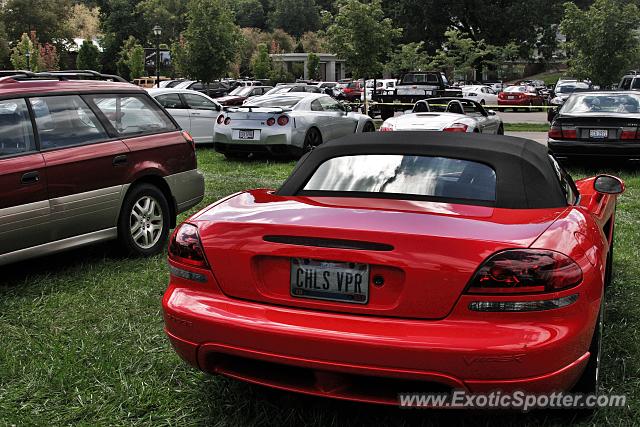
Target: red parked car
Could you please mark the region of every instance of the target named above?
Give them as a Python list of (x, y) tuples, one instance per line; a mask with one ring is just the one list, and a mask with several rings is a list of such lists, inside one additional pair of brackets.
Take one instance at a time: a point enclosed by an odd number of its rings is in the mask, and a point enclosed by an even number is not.
[(364, 90), (365, 82), (358, 80), (356, 81), (352, 81), (346, 84), (342, 89), (342, 93), (340, 98), (350, 102), (359, 102), (362, 94)]
[(192, 139), (143, 89), (127, 83), (100, 81), (59, 81), (55, 74), (3, 77), (0, 84), (0, 265), (93, 243), (117, 238), (129, 253), (148, 256), (162, 250), (177, 215), (200, 202), (204, 193), (204, 178), (196, 168), (196, 157)]
[(520, 138), (424, 132), (392, 132), (352, 136), (324, 144), (302, 158), (287, 181), (277, 191), (261, 189), (234, 194), (198, 212), (175, 230), (169, 245), (170, 283), (163, 300), (166, 333), (181, 357), (201, 370), (267, 386), (320, 396), (397, 405), (397, 392), (463, 389), (471, 392), (510, 391), (595, 390), (597, 386), (604, 290), (611, 277), (611, 256), (616, 198), (625, 188), (619, 178), (603, 175), (574, 182), (541, 144)]
[(530, 107), (529, 110), (533, 110), (535, 106), (541, 106), (545, 105), (545, 100), (544, 98), (535, 87), (524, 85), (516, 85), (514, 86), (510, 86), (506, 88), (498, 94), (498, 99), (499, 111), (503, 111), (510, 107), (515, 111), (522, 111), (525, 109), (519, 108), (512, 108), (519, 105), (519, 107), (526, 106)]

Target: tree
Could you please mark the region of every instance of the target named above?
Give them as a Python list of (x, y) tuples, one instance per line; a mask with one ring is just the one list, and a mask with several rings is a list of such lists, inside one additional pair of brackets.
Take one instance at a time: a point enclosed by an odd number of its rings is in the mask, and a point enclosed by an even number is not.
[(39, 46), (39, 55), (41, 63), (41, 70), (54, 71), (59, 70), (59, 57), (56, 46), (50, 43), (46, 43)]
[(92, 70), (101, 71), (100, 54), (98, 48), (94, 44), (91, 39), (85, 39), (79, 50), (77, 58), (76, 63), (77, 68), (81, 70), (87, 69), (88, 70)]
[(257, 51), (254, 57), (252, 65), (253, 71), (253, 76), (257, 79), (266, 79), (268, 78), (272, 68), (271, 61), (266, 44), (261, 43), (257, 47)]
[[(39, 47), (36, 42), (25, 33), (20, 39), (20, 40), (12, 50), (10, 60), (14, 69), (21, 70), (40, 71), (40, 64), (41, 64)], [(29, 59), (27, 62), (27, 52), (29, 55)]]
[(3, 69), (7, 69), (11, 67), (11, 60), (10, 62), (11, 51), (9, 47), (8, 37), (6, 33), (4, 23), (0, 22), (0, 65)]
[(236, 0), (230, 3), (235, 13), (236, 23), (243, 28), (248, 27), (264, 29), (266, 26), (266, 22), (265, 11), (262, 4), (259, 0)]
[(126, 64), (129, 70), (131, 80), (141, 77), (145, 74), (145, 56), (144, 49), (141, 45), (136, 43), (133, 48), (128, 51), (127, 56)]
[(73, 29), (73, 36), (80, 37), (84, 39), (96, 37), (99, 33), (100, 22), (99, 21), (99, 9), (96, 7), (91, 8), (84, 4), (80, 3), (73, 5), (70, 12), (69, 18), (66, 24), (67, 27)]
[(271, 81), (275, 84), (280, 83), (290, 82), (294, 80), (293, 75), (286, 70), (285, 64), (281, 61), (274, 61), (273, 64), (272, 70), (269, 77)]
[(136, 6), (136, 12), (141, 13), (145, 23), (144, 26), (147, 30), (147, 40), (155, 40), (155, 35), (151, 34), (152, 29), (155, 25), (159, 25), (163, 30), (159, 41), (169, 44), (177, 40), (182, 32), (186, 29), (187, 3), (183, 0), (143, 0)]
[(343, 0), (340, 4), (338, 14), (333, 17), (325, 13), (325, 19), (330, 23), (325, 33), (331, 50), (346, 61), (347, 66), (351, 69), (353, 76), (357, 78), (378, 76), (384, 71), (382, 61), (387, 52), (391, 50), (395, 39), (400, 36), (402, 30), (393, 26), (391, 19), (385, 18), (381, 5), (381, 0), (373, 0), (369, 3), (365, 3), (359, 0)]
[(429, 67), (430, 59), (428, 55), (424, 51), (424, 42), (415, 42), (411, 43), (400, 45), (398, 49), (391, 54), (384, 68), (385, 74), (398, 77), (406, 72), (413, 71), (424, 70)]
[(36, 31), (41, 42), (58, 42), (72, 38), (71, 29), (66, 24), (70, 15), (71, 9), (71, 0), (8, 0), (3, 2), (2, 17), (6, 27), (7, 34), (11, 40), (15, 40), (20, 39), (22, 34), (30, 34), (34, 31)]
[(567, 37), (567, 48), (569, 55), (569, 70), (576, 78), (590, 78), (596, 85), (607, 85), (618, 79), (631, 65), (636, 63), (640, 57), (638, 29), (640, 25), (640, 14), (637, 6), (630, 3), (625, 4), (615, 0), (596, 0), (591, 7), (584, 11), (580, 10), (574, 3), (565, 2), (565, 14), (561, 24), (561, 29)]
[(142, 0), (95, 0), (99, 7), (101, 28), (103, 35), (101, 42), (103, 48), (102, 63), (104, 72), (112, 73), (118, 71), (123, 77), (128, 76), (128, 71), (119, 54), (124, 43), (131, 36), (140, 41), (144, 45), (147, 37), (151, 31), (149, 24), (143, 17), (143, 11), (137, 6)]
[(290, 35), (281, 29), (277, 28), (270, 34), (271, 48), (271, 53), (288, 53), (293, 52), (295, 44), (295, 39)]
[(303, 52), (323, 53), (327, 52), (327, 43), (326, 39), (316, 32), (309, 31), (304, 33), (301, 37), (299, 41), (303, 47)]
[(187, 7), (189, 11), (187, 17), (188, 26), (184, 34), (183, 55), (178, 59), (184, 62), (179, 66), (188, 75), (209, 84), (213, 79), (225, 77), (238, 53), (240, 32), (233, 19), (233, 12), (229, 10), (225, 1), (221, 0), (189, 0)]
[(320, 60), (317, 55), (313, 53), (309, 53), (307, 61), (307, 71), (309, 79), (316, 80), (320, 79)]
[(319, 9), (314, 0), (272, 0), (272, 9), (268, 16), (268, 22), (271, 27), (275, 29), (279, 28), (292, 35), (298, 37), (307, 31), (314, 31), (319, 28), (320, 20)]

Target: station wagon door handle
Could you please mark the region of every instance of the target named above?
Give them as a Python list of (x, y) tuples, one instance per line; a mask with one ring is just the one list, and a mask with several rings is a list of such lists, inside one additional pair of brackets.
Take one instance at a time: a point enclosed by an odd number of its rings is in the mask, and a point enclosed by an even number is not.
[(193, 115), (197, 116), (201, 114), (202, 113), (197, 112), (193, 112), (192, 110), (191, 115)]
[(33, 184), (38, 182), (40, 178), (39, 177), (39, 172), (37, 171), (34, 171), (23, 174), (21, 178), (21, 183), (24, 184)]
[(128, 160), (126, 155), (119, 155), (115, 157), (114, 157), (112, 162), (113, 166), (117, 166), (126, 164)]

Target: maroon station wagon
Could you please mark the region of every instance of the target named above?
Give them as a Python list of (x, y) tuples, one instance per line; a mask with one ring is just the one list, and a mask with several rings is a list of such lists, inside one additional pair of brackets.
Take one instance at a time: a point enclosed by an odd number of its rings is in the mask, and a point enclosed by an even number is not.
[(142, 89), (127, 83), (100, 81), (63, 81), (55, 77), (14, 76), (0, 78), (0, 265), (110, 239), (118, 239), (128, 253), (135, 255), (149, 255), (162, 251), (171, 227), (175, 226), (176, 215), (199, 203), (204, 196), (204, 178), (196, 168), (195, 146), (189, 134), (180, 130), (176, 122)]

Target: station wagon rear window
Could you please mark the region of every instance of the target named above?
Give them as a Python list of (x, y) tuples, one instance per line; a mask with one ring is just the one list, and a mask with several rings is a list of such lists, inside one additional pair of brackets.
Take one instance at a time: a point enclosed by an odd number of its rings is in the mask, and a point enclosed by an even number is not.
[(496, 172), (490, 167), (482, 163), (451, 158), (393, 154), (367, 155), (336, 156), (321, 164), (305, 185), (299, 195), (319, 195), (362, 196), (373, 197), (383, 194), (387, 197), (412, 199), (419, 198), (476, 200), (487, 202), (496, 202)]

